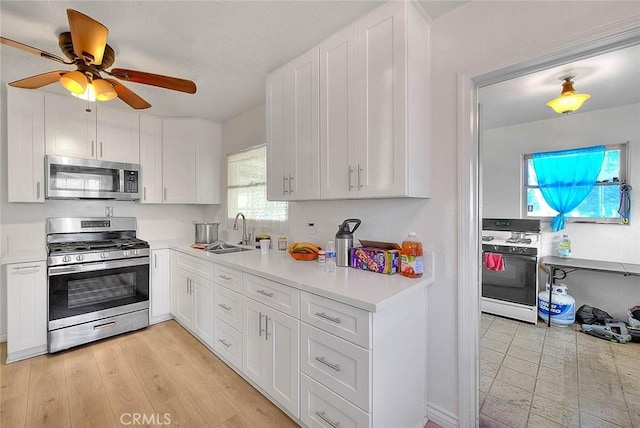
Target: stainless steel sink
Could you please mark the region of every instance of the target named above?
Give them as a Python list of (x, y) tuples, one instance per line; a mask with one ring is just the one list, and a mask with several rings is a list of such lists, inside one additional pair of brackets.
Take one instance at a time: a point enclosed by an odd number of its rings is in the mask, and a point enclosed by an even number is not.
[(207, 247), (206, 251), (215, 254), (222, 254), (238, 252), (249, 251), (254, 250), (251, 248), (246, 248), (233, 245), (222, 242), (218, 242), (211, 244)]

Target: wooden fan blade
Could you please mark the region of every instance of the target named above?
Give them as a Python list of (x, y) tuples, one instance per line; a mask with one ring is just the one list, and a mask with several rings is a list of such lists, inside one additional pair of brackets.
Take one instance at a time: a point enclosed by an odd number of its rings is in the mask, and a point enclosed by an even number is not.
[(7, 38), (0, 36), (0, 43), (31, 53), (38, 55), (44, 58), (49, 59), (65, 64), (74, 64), (71, 62), (67, 62), (60, 57), (45, 51), (30, 46)]
[(192, 94), (196, 93), (196, 85), (193, 81), (177, 78), (132, 70), (116, 68), (107, 73), (119, 79), (173, 90)]
[(104, 25), (90, 17), (72, 9), (67, 9), (67, 13), (74, 51), (79, 58), (83, 58), (87, 64), (101, 65), (109, 31)]
[(36, 75), (9, 83), (10, 86), (27, 89), (36, 89), (59, 81), (60, 77), (69, 71), (59, 70)]
[(120, 99), (131, 107), (135, 109), (145, 109), (151, 107), (149, 103), (139, 96), (114, 79), (103, 79), (111, 84), (112, 84), (117, 94)]

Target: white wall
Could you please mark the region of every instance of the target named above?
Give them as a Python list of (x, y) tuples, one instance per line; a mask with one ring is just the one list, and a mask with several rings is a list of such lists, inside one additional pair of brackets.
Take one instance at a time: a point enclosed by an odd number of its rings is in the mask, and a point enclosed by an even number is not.
[[(521, 162), (523, 154), (602, 144), (616, 144), (629, 141), (630, 169), (627, 181), (633, 186), (640, 182), (640, 124), (640, 103), (590, 112), (581, 113), (484, 131), (482, 149), (483, 213), (485, 217), (520, 218), (522, 189)], [(631, 225), (607, 224), (581, 224), (568, 222), (565, 230), (556, 233), (551, 232), (549, 222), (543, 222), (543, 241), (542, 256), (552, 254), (555, 249), (554, 244), (563, 233), (569, 234), (572, 241), (573, 257), (578, 258), (635, 263), (640, 263), (640, 219), (632, 215)], [(561, 282), (567, 285), (578, 306), (588, 304), (605, 310), (617, 318), (624, 318), (632, 302), (640, 302), (640, 290), (635, 277), (587, 272), (574, 272)], [(632, 196), (632, 213), (640, 213), (640, 199)], [(546, 275), (543, 275), (542, 282), (546, 281)]]

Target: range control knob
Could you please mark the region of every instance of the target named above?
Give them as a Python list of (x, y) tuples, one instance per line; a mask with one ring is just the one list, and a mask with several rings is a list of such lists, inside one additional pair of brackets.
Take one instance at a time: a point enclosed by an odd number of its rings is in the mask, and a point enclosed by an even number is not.
[(108, 258), (108, 253), (103, 252), (102, 254), (101, 252), (101, 258), (105, 259)]
[(69, 262), (71, 261), (71, 257), (69, 256), (64, 256), (62, 259), (63, 262)]
[(76, 258), (77, 261), (82, 261), (84, 258), (84, 256), (82, 255), (77, 255)]
[(131, 255), (131, 251), (127, 251), (129, 250), (123, 252), (123, 256), (125, 256), (126, 257)]
[(138, 250), (134, 250), (133, 253), (135, 255), (139, 255), (140, 253), (140, 251)]

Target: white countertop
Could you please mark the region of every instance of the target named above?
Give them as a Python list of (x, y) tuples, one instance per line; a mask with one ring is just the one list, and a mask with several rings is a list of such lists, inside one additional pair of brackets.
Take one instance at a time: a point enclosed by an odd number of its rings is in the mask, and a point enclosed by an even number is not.
[(337, 267), (335, 272), (324, 272), (324, 265), (315, 261), (299, 261), (292, 258), (289, 254), (272, 249), (268, 254), (264, 255), (258, 250), (216, 255), (204, 251), (191, 248), (189, 244), (171, 245), (170, 248), (222, 265), (240, 270), (282, 283), (295, 288), (345, 303), (372, 312), (378, 312), (400, 300), (411, 297), (414, 293), (433, 282), (433, 254), (425, 250), (425, 274), (419, 279), (406, 278), (399, 274), (387, 275), (346, 267)]
[(44, 247), (40, 248), (28, 249), (13, 250), (3, 255), (1, 263), (3, 264), (24, 263), (46, 261), (47, 257), (46, 249)]

